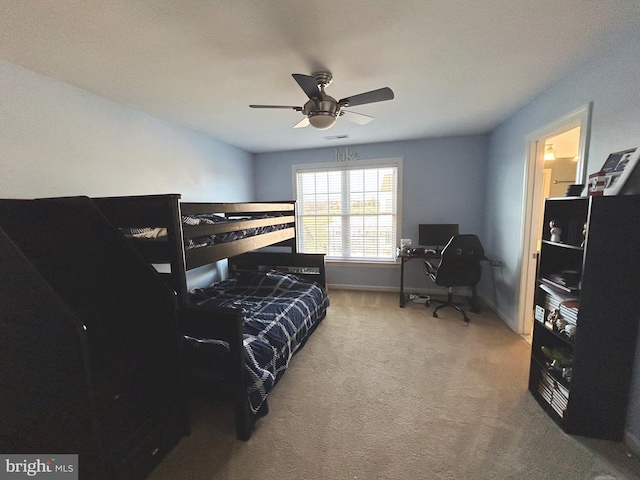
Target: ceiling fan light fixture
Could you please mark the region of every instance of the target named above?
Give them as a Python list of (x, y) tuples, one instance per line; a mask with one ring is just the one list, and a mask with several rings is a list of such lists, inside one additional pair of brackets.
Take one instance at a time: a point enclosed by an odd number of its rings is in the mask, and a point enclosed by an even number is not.
[(336, 115), (329, 112), (318, 111), (320, 112), (311, 112), (308, 117), (310, 124), (317, 129), (321, 130), (325, 130), (331, 128), (335, 124), (336, 120)]
[(282, 109), (293, 109), (300, 112), (305, 116), (303, 120), (294, 125), (294, 128), (303, 128), (310, 124), (315, 128), (321, 130), (327, 130), (335, 124), (338, 116), (342, 116), (347, 112), (348, 120), (363, 126), (371, 121), (373, 117), (355, 112), (342, 111), (343, 107), (363, 105), (394, 99), (394, 93), (388, 86), (378, 89), (343, 98), (339, 101), (326, 93), (325, 89), (334, 79), (330, 72), (322, 71), (315, 73), (311, 76), (303, 74), (292, 74), (292, 76), (307, 96), (307, 100), (303, 107), (282, 105), (250, 105), (251, 108), (263, 109), (267, 108)]

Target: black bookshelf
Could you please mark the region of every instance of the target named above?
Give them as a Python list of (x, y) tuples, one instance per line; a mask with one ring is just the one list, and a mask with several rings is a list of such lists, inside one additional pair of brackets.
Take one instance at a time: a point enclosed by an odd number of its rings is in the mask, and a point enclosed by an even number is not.
[[(619, 441), (623, 438), (640, 312), (640, 196), (548, 198), (545, 203), (544, 226), (538, 265), (538, 278), (535, 297), (535, 313), (529, 381), (529, 390), (538, 402), (566, 433), (595, 438)], [(563, 229), (559, 238), (551, 236), (549, 224), (553, 220)]]

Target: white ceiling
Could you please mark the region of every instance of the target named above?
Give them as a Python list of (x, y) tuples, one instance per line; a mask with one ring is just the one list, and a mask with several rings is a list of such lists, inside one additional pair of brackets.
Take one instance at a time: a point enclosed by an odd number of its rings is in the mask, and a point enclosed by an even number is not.
[[(0, 57), (107, 98), (200, 131), (251, 152), (262, 152), (487, 132), (583, 60), (640, 20), (639, 0), (326, 0), (320, 2), (289, 0), (0, 0)], [(310, 74), (322, 68), (333, 72), (334, 80), (326, 92), (337, 99), (387, 86), (395, 91), (395, 100), (351, 108), (376, 119), (365, 127), (340, 119), (331, 130), (292, 129), (303, 115), (292, 110), (253, 110), (248, 104), (302, 105), (307, 98), (290, 74)], [(324, 136), (348, 134), (347, 140), (325, 140)]]

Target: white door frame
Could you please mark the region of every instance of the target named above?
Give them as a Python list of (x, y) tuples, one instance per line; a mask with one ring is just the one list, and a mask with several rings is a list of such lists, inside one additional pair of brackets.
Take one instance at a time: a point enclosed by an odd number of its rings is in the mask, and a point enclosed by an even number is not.
[(549, 137), (558, 135), (576, 127), (580, 126), (579, 151), (579, 159), (576, 171), (576, 183), (584, 183), (586, 176), (586, 170), (592, 106), (591, 102), (548, 125), (533, 132), (526, 137), (526, 159), (524, 175), (523, 202), (521, 237), (521, 250), (519, 262), (520, 279), (516, 293), (517, 303), (517, 315), (516, 322), (517, 332), (521, 334), (530, 334), (530, 319), (532, 314), (535, 288), (535, 277), (537, 258), (537, 232), (542, 214), (542, 195), (544, 140)]

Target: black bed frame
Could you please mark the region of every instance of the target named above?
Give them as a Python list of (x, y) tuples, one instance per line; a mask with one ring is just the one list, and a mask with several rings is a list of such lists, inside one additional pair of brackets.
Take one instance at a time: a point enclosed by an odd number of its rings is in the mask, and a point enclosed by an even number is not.
[(0, 452), (18, 455), (51, 453), (79, 455), (79, 478), (104, 479), (144, 479), (190, 429), (180, 348), (176, 298), (148, 264), (144, 262), (87, 197), (34, 200), (0, 199), (0, 355)]
[[(114, 226), (121, 228), (158, 227), (167, 229), (167, 237), (161, 240), (146, 240), (130, 239), (133, 246), (146, 261), (152, 264), (168, 264), (171, 272), (161, 274), (166, 283), (177, 295), (179, 310), (179, 322), (183, 335), (224, 340), (229, 343), (229, 353), (223, 361), (225, 376), (230, 388), (234, 409), (237, 438), (247, 440), (251, 435), (256, 420), (268, 412), (267, 400), (257, 414), (252, 414), (248, 401), (243, 350), (243, 313), (233, 309), (214, 309), (190, 305), (186, 271), (228, 259), (230, 275), (246, 270), (275, 269), (294, 273), (325, 286), (324, 254), (296, 254), (295, 202), (201, 203), (180, 202), (180, 194), (93, 198), (93, 201)], [(283, 225), (282, 229), (226, 243), (192, 249), (184, 249), (184, 240), (210, 234), (216, 234), (269, 225)], [(237, 221), (212, 225), (182, 226), (181, 215), (203, 213), (222, 215)], [(269, 246), (286, 246), (291, 252), (266, 252), (254, 250)], [(242, 219), (251, 216), (255, 218)]]

